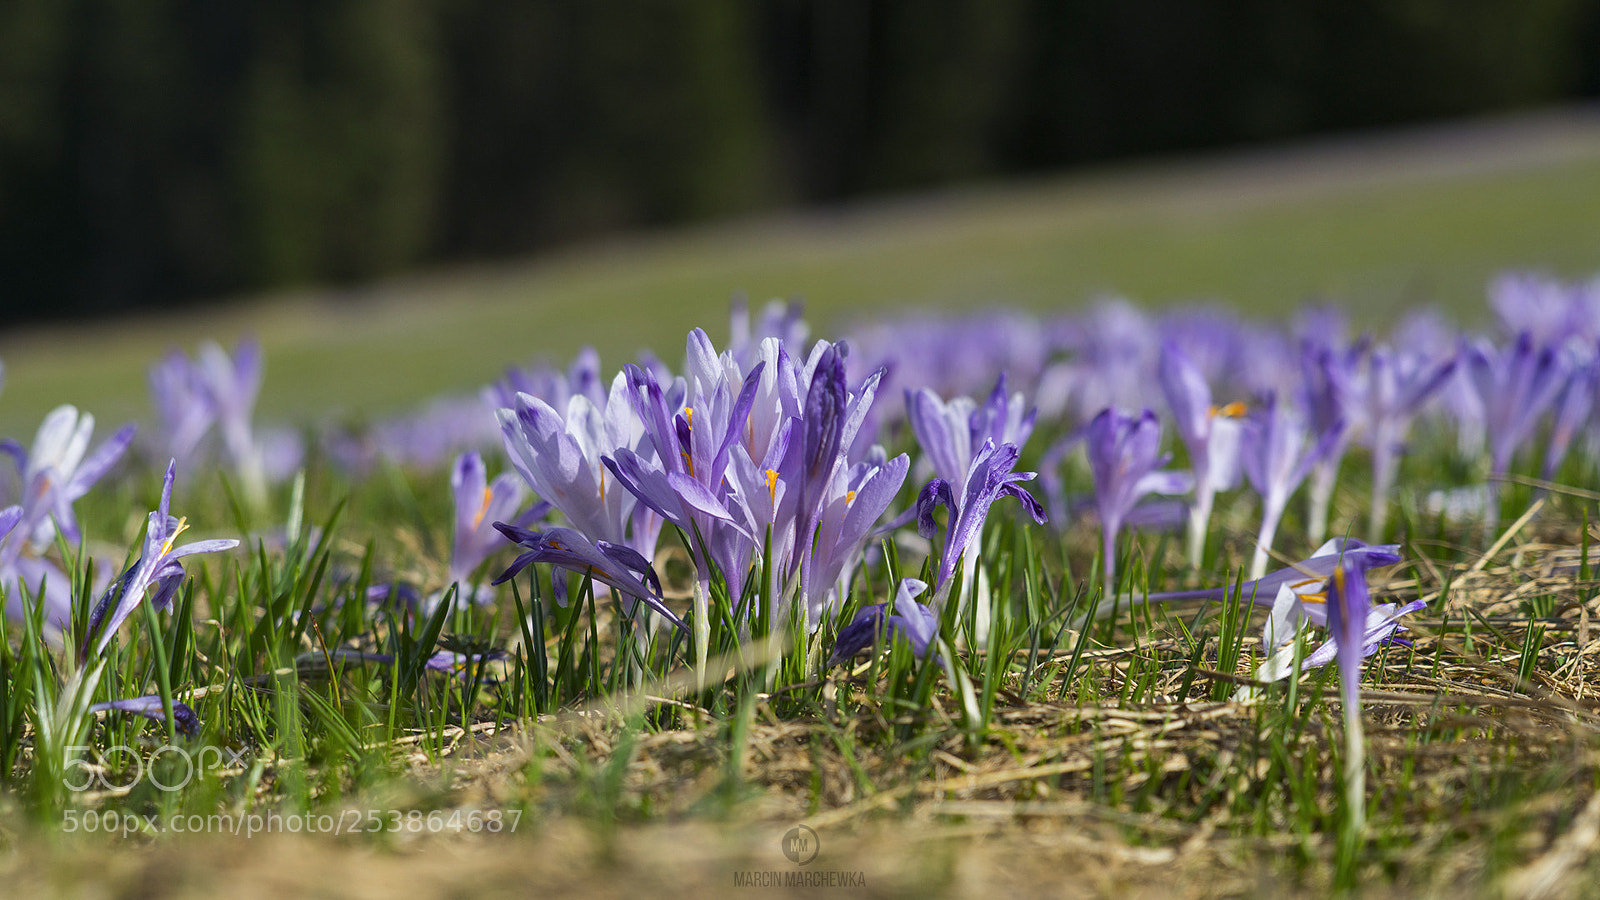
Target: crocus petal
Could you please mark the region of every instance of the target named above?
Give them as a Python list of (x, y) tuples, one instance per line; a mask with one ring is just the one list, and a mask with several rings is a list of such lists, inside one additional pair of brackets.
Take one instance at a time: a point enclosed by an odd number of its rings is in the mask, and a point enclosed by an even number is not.
[[(103, 702), (90, 705), (89, 712), (97, 712), (107, 710), (115, 710), (137, 714), (158, 721), (165, 721), (165, 711), (160, 697), (155, 695)], [(200, 733), (201, 723), (198, 716), (188, 705), (174, 700), (172, 706), (174, 724), (179, 732), (189, 737), (195, 737)]]

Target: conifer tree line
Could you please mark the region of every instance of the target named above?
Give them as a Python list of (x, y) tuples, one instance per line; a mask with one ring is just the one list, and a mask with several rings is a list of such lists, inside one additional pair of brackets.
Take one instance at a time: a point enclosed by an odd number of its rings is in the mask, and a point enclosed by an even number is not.
[(426, 263), (511, 256), (611, 229), (697, 220), (733, 212), (818, 202), (1134, 155), (1147, 155), (1553, 102), (1600, 94), (1600, 4), (1578, 0), (1261, 0), (1197, 3), (1190, 0), (609, 0), (523, 3), (492, 0), (7, 0), (0, 4), (0, 290), (10, 322), (135, 308), (305, 283), (347, 283)]

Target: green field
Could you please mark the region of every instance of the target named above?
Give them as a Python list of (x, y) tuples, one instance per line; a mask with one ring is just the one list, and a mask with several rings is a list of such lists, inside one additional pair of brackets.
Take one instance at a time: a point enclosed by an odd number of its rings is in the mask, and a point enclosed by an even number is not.
[(315, 290), (250, 299), (224, 308), (9, 333), (0, 338), (0, 356), (7, 368), (0, 418), (5, 433), (29, 434), (43, 413), (60, 402), (77, 402), (108, 421), (149, 416), (143, 371), (165, 348), (253, 333), (262, 339), (269, 367), (260, 408), (267, 419), (298, 421), (332, 410), (363, 415), (407, 408), (440, 391), (469, 392), (497, 377), (503, 366), (539, 358), (564, 363), (584, 343), (594, 344), (612, 368), (646, 345), (675, 361), (684, 331), (699, 324), (722, 336), (729, 295), (804, 297), (817, 335), (832, 337), (848, 319), (898, 308), (1020, 307), (1036, 310), (1069, 309), (1110, 293), (1153, 305), (1212, 300), (1269, 317), (1319, 297), (1346, 305), (1357, 325), (1386, 326), (1404, 307), (1432, 303), (1472, 321), (1484, 318), (1483, 285), (1506, 268), (1538, 268), (1572, 279), (1600, 271), (1600, 115), (1570, 112), (1199, 158), (1166, 160), (646, 234), (558, 250), (528, 261), (438, 271), (362, 288)]
[[(1101, 544), (1104, 511), (1036, 526), (1002, 496), (960, 573), (971, 576), (971, 602), (931, 602), (921, 649), (888, 634), (831, 659), (859, 612), (895, 600), (903, 576), (955, 585), (954, 527), (928, 542), (903, 527), (881, 537), (867, 527), (915, 503), (928, 454), (908, 428), (883, 428), (882, 444), (909, 457), (835, 482), (817, 540), (854, 514), (873, 565), (851, 566), (835, 611), (811, 627), (777, 599), (814, 571), (794, 568), (778, 586), (775, 510), (763, 543), (699, 583), (695, 567), (710, 556), (699, 524), (669, 527), (654, 549), (664, 613), (694, 624), (645, 630), (600, 583), (640, 567), (623, 555), (572, 559), (577, 531), (522, 537), (565, 555), (570, 576), (536, 563), (481, 603), (451, 603), (451, 544), (486, 523), (493, 492), (478, 483), (454, 496), (447, 472), (381, 464), (362, 478), (314, 456), (296, 480), (251, 498), (240, 472), (185, 470), (166, 517), (154, 515), (159, 471), (127, 462), (77, 504), (86, 538), (33, 550), (71, 585), (59, 649), (46, 638), (45, 604), (21, 595), (0, 654), (0, 883), (21, 896), (623, 896), (784, 894), (799, 874), (832, 873), (851, 896), (1332, 896), (1591, 896), (1600, 874), (1600, 642), (1592, 639), (1600, 510), (1591, 455), (1570, 453), (1543, 497), (1527, 481), (1544, 449), (1526, 441), (1494, 503), (1458, 519), (1428, 507), (1430, 490), (1481, 487), (1487, 467), (1433, 420), (1413, 431), (1383, 534), (1398, 550), (1371, 578), (1376, 602), (1412, 602), (1404, 636), (1345, 672), (1334, 665), (1276, 682), (1263, 675), (1262, 609), (1223, 599), (1150, 601), (1149, 592), (1238, 585), (1263, 515), (1254, 489), (1225, 490), (1194, 561), (1173, 534), (1129, 529)], [(1188, 161), (1168, 161), (619, 239), (518, 264), (420, 275), (365, 289), (259, 298), (221, 310), (7, 335), (0, 431), (27, 438), (50, 406), (74, 401), (109, 423), (148, 415), (144, 369), (167, 347), (258, 334), (268, 361), (261, 420), (380, 415), (491, 381), (506, 363), (567, 360), (583, 342), (597, 345), (606, 377), (637, 347), (654, 346), (675, 365), (685, 330), (704, 324), (723, 348), (728, 294), (806, 296), (814, 336), (836, 338), (853, 317), (991, 305), (1066, 311), (1112, 292), (1154, 305), (1220, 300), (1259, 316), (1285, 316), (1318, 299), (1343, 302), (1357, 327), (1383, 328), (1413, 304), (1433, 303), (1465, 321), (1486, 321), (1483, 282), (1505, 268), (1536, 267), (1573, 279), (1600, 269), (1600, 118), (1567, 114)], [(175, 561), (188, 542), (232, 536), (245, 545), (186, 557), (187, 580), (165, 613), (144, 592), (159, 569), (134, 564), (134, 613), (98, 632), (90, 578), (139, 559)], [(1077, 423), (1050, 416), (1016, 470), (1061, 475), (1063, 495), (1087, 496), (1137, 467), (1040, 460)], [(1369, 521), (1371, 454), (1357, 445), (1342, 466), (1331, 532), (1352, 535)], [(1369, 576), (1352, 568), (1298, 582), (1304, 603), (1339, 609)], [(651, 442), (680, 441), (693, 478), (690, 438), (732, 393), (711, 391)], [(1274, 545), (1286, 567), (1312, 550), (1300, 492)], [(809, 386), (822, 410), (845, 409), (842, 363)], [(160, 722), (88, 706), (156, 696)], [(473, 571), (493, 579), (513, 556), (499, 543)], [(807, 870), (789, 836), (805, 826), (818, 865)], [(180, 738), (175, 702), (192, 706), (197, 727)], [(897, 463), (900, 480), (874, 495), (870, 480)], [(778, 470), (766, 469), (766, 499), (779, 506)], [(850, 454), (835, 416), (829, 453)]]

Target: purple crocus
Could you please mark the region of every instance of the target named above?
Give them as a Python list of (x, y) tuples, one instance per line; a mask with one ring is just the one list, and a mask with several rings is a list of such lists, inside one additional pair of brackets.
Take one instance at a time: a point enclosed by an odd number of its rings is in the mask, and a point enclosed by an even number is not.
[[(32, 530), (26, 519), (28, 508), (23, 505), (13, 505), (0, 511), (0, 590), (6, 598), (4, 610), (6, 617), (19, 622), (29, 611), (24, 603), (24, 595), (30, 596), (45, 607), (41, 618), (45, 641), (58, 647), (71, 615), (71, 584), (69, 578), (45, 558), (24, 555), (22, 551), (28, 542), (28, 532)], [(43, 507), (36, 503), (30, 506), (35, 512)]]
[(203, 342), (192, 362), (176, 350), (150, 369), (150, 384), (154, 405), (162, 422), (165, 447), (175, 459), (190, 460), (206, 432), (214, 425), (220, 433), (223, 451), (230, 460), (246, 496), (258, 507), (265, 503), (268, 482), (286, 476), (298, 467), (305, 451), (297, 433), (280, 430), (264, 440), (255, 433), (252, 420), (265, 369), (260, 345), (254, 338), (240, 339), (231, 356), (216, 342)]
[(1365, 396), (1360, 400), (1365, 410), (1366, 439), (1372, 451), (1373, 483), (1370, 538), (1379, 541), (1384, 535), (1389, 496), (1397, 475), (1399, 458), (1413, 420), (1426, 402), (1448, 383), (1456, 368), (1455, 358), (1433, 364), (1420, 354), (1379, 346), (1371, 351)]
[(1306, 411), (1312, 433), (1327, 434), (1344, 421), (1347, 426), (1325, 455), (1315, 462), (1309, 475), (1309, 505), (1306, 531), (1310, 543), (1321, 543), (1326, 535), (1332, 499), (1341, 463), (1351, 439), (1364, 426), (1366, 409), (1363, 403), (1361, 364), (1370, 351), (1370, 343), (1364, 339), (1348, 346), (1309, 335), (1302, 339), (1300, 359), (1301, 376), (1297, 396)]
[(1532, 434), (1539, 419), (1556, 400), (1568, 377), (1562, 359), (1553, 348), (1536, 346), (1529, 332), (1521, 332), (1511, 346), (1498, 348), (1484, 340), (1464, 344), (1460, 352), (1464, 370), (1480, 404), (1490, 459), (1490, 523), (1498, 519), (1498, 480), (1508, 472), (1514, 453)]
[(170, 463), (165, 475), (158, 509), (149, 514), (142, 553), (137, 561), (109, 586), (92, 611), (78, 651), (80, 665), (91, 656), (99, 656), (122, 623), (145, 598), (148, 589), (155, 588), (149, 600), (157, 610), (166, 609), (186, 574), (179, 560), (190, 555), (227, 550), (239, 545), (235, 539), (207, 539), (175, 548), (174, 541), (188, 526), (186, 520), (173, 518), (168, 513), (176, 469), (176, 460)]
[(25, 494), (23, 504), (38, 504), (40, 508), (24, 515), (30, 526), (29, 536), (35, 548), (42, 551), (52, 543), (57, 530), (71, 543), (76, 544), (82, 539), (72, 505), (120, 459), (133, 437), (136, 427), (128, 423), (90, 452), (88, 448), (95, 421), (93, 416), (70, 405), (61, 405), (48, 414), (41, 425), (31, 448), (25, 451), (14, 440), (0, 441), (0, 450), (9, 453), (16, 462)]
[(456, 510), (454, 537), (447, 578), (476, 602), (489, 602), (492, 598), (469, 589), (472, 572), (492, 554), (505, 546), (504, 538), (492, 525), (498, 521), (509, 521), (522, 526), (541, 517), (551, 506), (543, 502), (522, 516), (517, 515), (524, 493), (515, 473), (503, 473), (490, 483), (480, 454), (473, 451), (461, 455), (451, 470), (451, 485)]
[(1241, 455), (1244, 471), (1262, 499), (1261, 525), (1249, 576), (1256, 580), (1264, 575), (1277, 528), (1290, 496), (1304, 480), (1314, 464), (1326, 455), (1342, 437), (1345, 425), (1341, 421), (1313, 443), (1302, 414), (1292, 406), (1279, 403), (1275, 394), (1269, 394), (1262, 408), (1246, 422)]
[[(987, 636), (990, 611), (986, 580), (979, 577), (978, 555), (981, 549), (981, 533), (990, 505), (1002, 495), (985, 489), (984, 483), (995, 481), (994, 490), (1016, 494), (1037, 521), (1044, 522), (1044, 513), (1038, 502), (1015, 483), (1033, 479), (1037, 473), (1016, 473), (1000, 481), (994, 465), (1009, 454), (1008, 473), (1034, 427), (1037, 410), (1028, 408), (1022, 393), (1008, 393), (1003, 372), (986, 400), (979, 404), (963, 396), (946, 402), (927, 388), (906, 392), (907, 416), (925, 457), (937, 477), (924, 488), (919, 499), (919, 526), (926, 537), (933, 537), (932, 506), (941, 503), (947, 504), (952, 529), (941, 559), (940, 577), (936, 581), (935, 607), (942, 607), (952, 590), (947, 580), (958, 559), (964, 562), (961, 584), (956, 592), (958, 611), (976, 594), (978, 634)], [(969, 510), (968, 501), (978, 504)], [(980, 466), (978, 457), (987, 457)]]
[(214, 423), (216, 416), (214, 401), (206, 385), (204, 374), (182, 351), (174, 349), (149, 369), (148, 378), (151, 396), (159, 426), (155, 438), (163, 454), (177, 460), (186, 467), (196, 463), (201, 442)]
[(1115, 556), (1116, 538), (1129, 514), (1141, 498), (1151, 493), (1180, 494), (1192, 489), (1190, 474), (1159, 469), (1170, 460), (1170, 454), (1160, 453), (1161, 426), (1156, 414), (1148, 408), (1133, 416), (1109, 406), (1090, 421), (1085, 434), (1087, 455), (1093, 479), (1095, 498), (1102, 529), (1105, 595), (1110, 598), (1116, 587)]
[(1600, 358), (1595, 358), (1574, 367), (1564, 388), (1553, 419), (1542, 470), (1542, 478), (1547, 481), (1552, 480), (1565, 459), (1574, 438), (1594, 417), (1596, 391), (1600, 384)]
[(556, 527), (537, 532), (496, 521), (493, 526), (513, 542), (526, 548), (493, 583), (498, 585), (514, 577), (530, 564), (539, 562), (591, 577), (594, 581), (608, 585), (627, 595), (637, 598), (674, 624), (683, 627), (683, 621), (664, 604), (659, 579), (647, 560), (629, 547), (604, 541), (591, 541), (575, 529)]
[(1158, 371), (1158, 377), (1173, 415), (1178, 433), (1188, 450), (1194, 482), (1194, 500), (1189, 509), (1188, 534), (1188, 555), (1192, 566), (1200, 567), (1216, 492), (1237, 486), (1240, 470), (1239, 454), (1240, 418), (1246, 411), (1242, 403), (1232, 403), (1219, 407), (1213, 404), (1210, 388), (1199, 369), (1174, 342), (1164, 343)]
[[(933, 511), (942, 504), (948, 511), (946, 537), (936, 578), (934, 608), (942, 608), (950, 593), (950, 579), (959, 560), (965, 563), (964, 581), (972, 577), (981, 547), (981, 534), (992, 504), (1006, 496), (1015, 497), (1034, 520), (1041, 525), (1046, 519), (1043, 507), (1021, 484), (1035, 478), (1037, 473), (1014, 471), (1019, 455), (1017, 445), (1009, 443), (996, 445), (992, 439), (986, 439), (971, 462), (959, 489), (940, 477), (930, 480), (920, 492), (916, 505), (919, 533), (931, 539), (936, 531)], [(980, 607), (979, 633), (986, 633), (987, 609)]]
[(1325, 583), (1342, 562), (1352, 562), (1364, 571), (1400, 562), (1399, 544), (1369, 545), (1357, 539), (1340, 537), (1325, 542), (1306, 559), (1241, 584), (1236, 591), (1232, 585), (1213, 588), (1153, 593), (1146, 598), (1150, 603), (1190, 600), (1207, 600), (1220, 602), (1232, 596), (1245, 606), (1262, 605), (1276, 600), (1283, 588), (1302, 591)]
[(848, 660), (872, 646), (886, 627), (888, 638), (898, 634), (907, 638), (916, 657), (924, 658), (938, 634), (939, 622), (936, 612), (914, 599), (928, 588), (926, 583), (914, 578), (904, 578), (899, 584), (891, 613), (889, 604), (874, 604), (861, 609), (851, 623), (840, 630), (828, 664), (832, 666)]
[(947, 403), (931, 390), (926, 388), (906, 392), (907, 416), (921, 448), (937, 476), (952, 482), (963, 480), (970, 469), (973, 457), (987, 440), (997, 444), (1010, 443), (1022, 448), (1033, 431), (1037, 410), (1028, 408), (1021, 392), (1007, 394), (1006, 377), (1003, 372), (985, 401), (979, 404), (966, 397), (955, 397)]

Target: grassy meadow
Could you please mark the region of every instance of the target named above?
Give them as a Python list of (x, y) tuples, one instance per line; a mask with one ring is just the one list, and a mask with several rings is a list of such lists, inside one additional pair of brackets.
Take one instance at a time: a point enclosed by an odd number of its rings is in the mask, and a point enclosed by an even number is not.
[[(240, 537), (241, 547), (194, 557), (167, 613), (142, 604), (102, 652), (74, 660), (73, 647), (95, 631), (93, 583), (133, 562), (161, 496), (163, 459), (125, 463), (76, 504), (85, 542), (40, 550), (71, 579), (68, 633), (52, 645), (37, 596), (7, 623), (0, 715), (0, 879), (19, 896), (625, 896), (666, 891), (707, 895), (1220, 897), (1290, 895), (1585, 897), (1600, 883), (1600, 642), (1592, 636), (1599, 495), (1594, 462), (1575, 451), (1539, 491), (1539, 444), (1517, 453), (1488, 522), (1428, 506), (1428, 491), (1481, 486), (1487, 470), (1447, 433), (1417, 427), (1383, 536), (1402, 559), (1371, 576), (1374, 602), (1427, 601), (1404, 621), (1409, 643), (1387, 643), (1366, 661), (1361, 692), (1365, 739), (1353, 742), (1336, 665), (1277, 682), (1257, 681), (1263, 613), (1234, 602), (1131, 603), (1146, 593), (1239, 584), (1261, 513), (1251, 489), (1222, 493), (1200, 564), (1184, 559), (1182, 533), (1126, 530), (1107, 559), (1094, 516), (1040, 527), (997, 502), (967, 575), (993, 593), (993, 617), (951, 602), (925, 652), (883, 636), (837, 666), (829, 652), (856, 612), (892, 600), (905, 577), (933, 582), (947, 538), (922, 541), (910, 526), (868, 544), (872, 558), (840, 591), (843, 614), (815, 628), (739, 610), (774, 608), (763, 567), (690, 593), (701, 537), (667, 526), (655, 561), (667, 603), (697, 627), (638, 631), (593, 564), (571, 578), (537, 562), (482, 604), (459, 602), (446, 574), (453, 528), (450, 472), (384, 463), (354, 475), (320, 457), (257, 499), (225, 468), (179, 475), (170, 510), (191, 530), (164, 543)], [(813, 340), (911, 310), (1007, 307), (1051, 314), (1115, 294), (1158, 309), (1216, 302), (1279, 323), (1313, 301), (1342, 306), (1354, 328), (1384, 332), (1409, 308), (1430, 304), (1468, 327), (1488, 327), (1485, 283), (1504, 269), (1534, 268), (1568, 280), (1600, 271), (1600, 119), (1585, 111), (1115, 168), (627, 237), (508, 264), (425, 273), (370, 287), (318, 290), (125, 321), (15, 331), (1, 336), (0, 432), (26, 442), (49, 409), (68, 401), (96, 414), (96, 442), (123, 419), (152, 420), (145, 371), (169, 348), (257, 335), (267, 363), (257, 419), (303, 427), (398, 414), (441, 394), (472, 394), (516, 363), (567, 365), (582, 344), (598, 348), (604, 380), (646, 346), (678, 372), (684, 332), (699, 325), (724, 346), (730, 295), (804, 297)], [(1369, 453), (1354, 449), (1342, 470), (1329, 533), (1366, 536)], [(1274, 569), (1313, 550), (1297, 496), (1279, 533)], [(1017, 469), (1032, 471), (1075, 424), (1042, 420)], [(153, 718), (88, 710), (88, 704), (143, 694), (158, 698)], [(1091, 472), (1073, 457), (1059, 468), (1070, 492), (1091, 493)], [(927, 477), (913, 467), (887, 513), (909, 509)], [(886, 429), (886, 453), (920, 460), (914, 435)], [(486, 583), (512, 560), (509, 543), (476, 576)], [(175, 703), (190, 706), (202, 724), (180, 736)], [(490, 473), (511, 471), (501, 449), (485, 447)], [(432, 598), (398, 603), (399, 581)], [(1188, 462), (1169, 426), (1163, 446)]]

